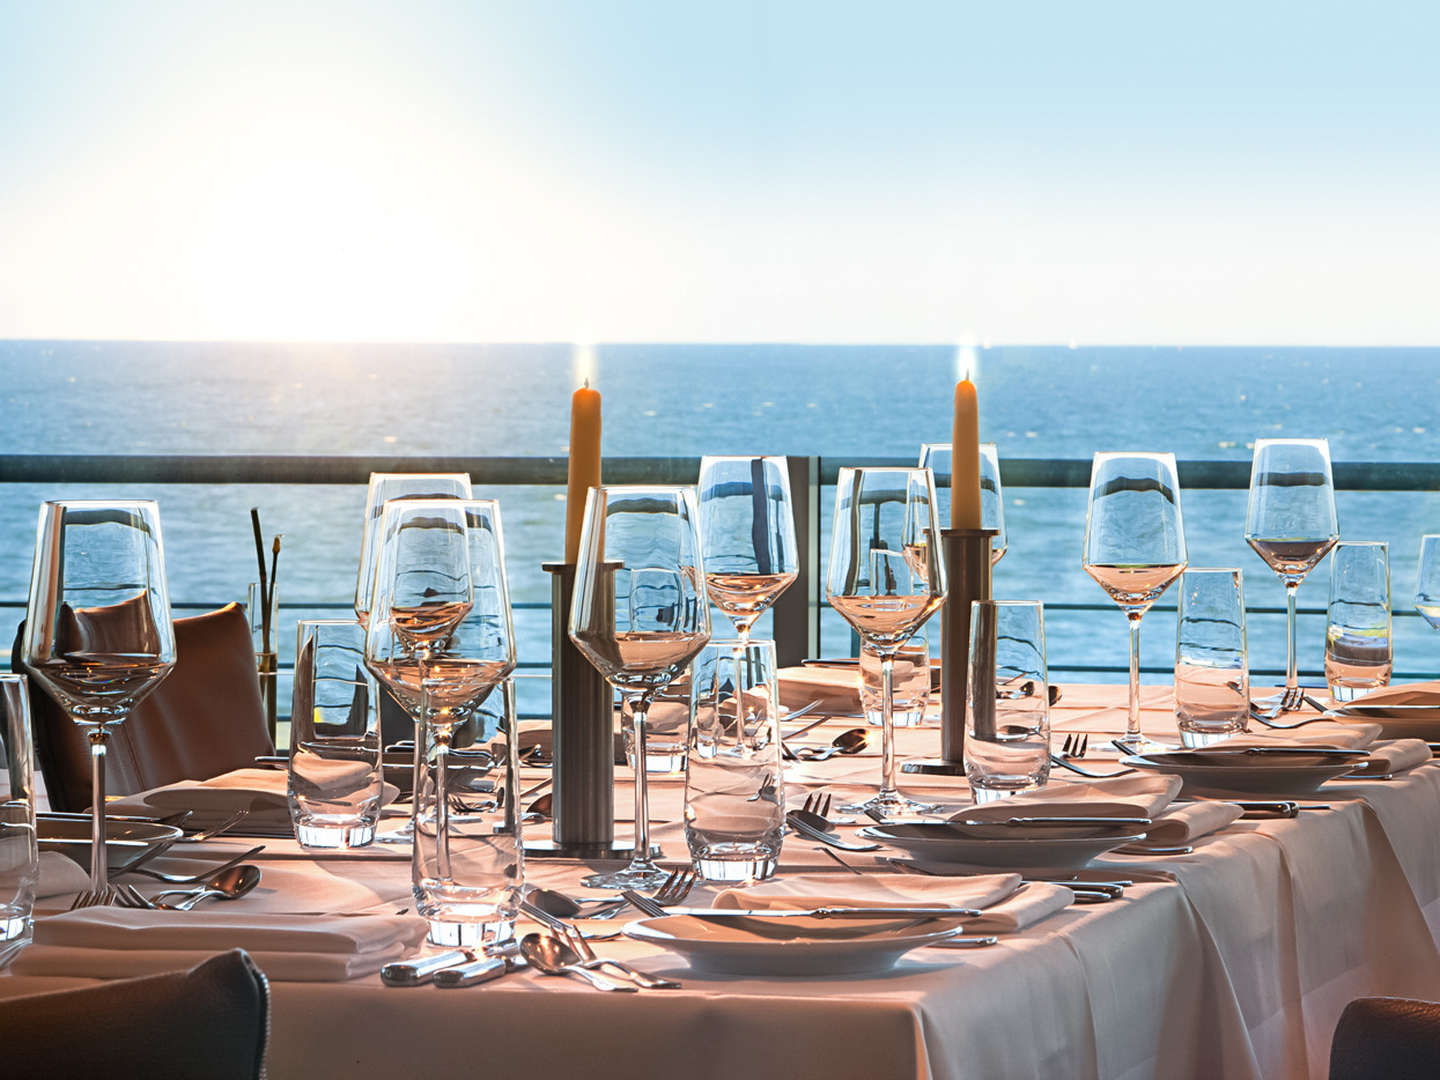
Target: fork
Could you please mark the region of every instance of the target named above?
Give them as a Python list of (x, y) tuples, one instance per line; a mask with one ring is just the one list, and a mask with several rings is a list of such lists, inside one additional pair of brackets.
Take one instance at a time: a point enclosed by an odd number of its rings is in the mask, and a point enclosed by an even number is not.
[(1109, 772), (1096, 772), (1090, 769), (1077, 765), (1058, 754), (1050, 753), (1050, 759), (1053, 764), (1069, 770), (1084, 777), (1092, 779), (1105, 779), (1130, 774), (1136, 772), (1136, 768), (1128, 767)]
[(1263, 721), (1270, 720), (1286, 712), (1294, 711), (1300, 707), (1306, 696), (1301, 687), (1297, 686), (1292, 688), (1288, 687), (1283, 690), (1273, 706), (1268, 709), (1260, 710), (1252, 701), (1251, 708), (1251, 714), (1257, 719)]
[(237, 810), (224, 820), (214, 826), (187, 834), (177, 839), (176, 843), (199, 843), (219, 836), (231, 830), (249, 816), (250, 810), (245, 807)]
[[(1298, 721), (1291, 723), (1278, 723), (1273, 720), (1274, 713), (1267, 714), (1252, 707), (1250, 713), (1251, 717), (1263, 725), (1272, 729), (1287, 730), (1321, 722), (1334, 722), (1333, 717), (1321, 716)], [(1327, 711), (1307, 695), (1302, 695), (1303, 701), (1322, 712)]]
[(829, 792), (822, 793), (816, 792), (808, 795), (801, 806), (803, 810), (822, 818), (827, 817), (832, 804), (832, 796)]
[(655, 904), (663, 906), (681, 903), (690, 893), (698, 878), (698, 873), (692, 866), (686, 866), (672, 871), (651, 898)]
[(171, 874), (144, 867), (131, 866), (116, 872), (116, 876), (133, 873), (166, 883), (187, 885), (192, 884), (199, 884), (217, 874), (253, 857), (265, 849), (265, 845), (258, 845), (224, 862), (208, 868), (202, 873), (193, 875)]
[(578, 932), (574, 926), (563, 923), (559, 931), (563, 937), (580, 956), (580, 965), (591, 970), (610, 968), (638, 986), (647, 989), (677, 989), (681, 987), (681, 983), (675, 980), (657, 977), (616, 960), (598, 958), (582, 934)]
[(72, 902), (69, 910), (77, 910), (90, 907), (109, 906), (120, 906), (125, 907), (134, 906), (127, 902), (120, 888), (108, 884), (104, 887), (99, 889), (87, 889), (79, 893)]
[(1088, 732), (1082, 733), (1072, 733), (1067, 735), (1059, 755), (1067, 759), (1072, 758), (1077, 759), (1084, 758), (1088, 750)]

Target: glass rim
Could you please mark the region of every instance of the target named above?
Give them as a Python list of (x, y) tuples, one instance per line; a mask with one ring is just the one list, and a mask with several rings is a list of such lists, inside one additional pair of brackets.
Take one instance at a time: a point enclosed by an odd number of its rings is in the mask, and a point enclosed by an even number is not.
[(1020, 608), (1025, 607), (1043, 610), (1044, 601), (1032, 600), (1014, 600), (979, 599), (970, 601), (972, 609), (983, 606), (999, 608)]
[(786, 459), (786, 455), (772, 454), (758, 454), (714, 455), (708, 454), (701, 457), (701, 468), (703, 469), (706, 463), (711, 462), (734, 461), (762, 461), (783, 463)]
[(45, 507), (71, 508), (128, 507), (153, 507), (158, 511), (158, 500), (146, 498), (136, 499), (55, 499), (45, 500), (41, 505)]
[(1369, 547), (1389, 548), (1389, 541), (1379, 540), (1338, 540), (1335, 546), (1337, 550), (1342, 547), (1358, 548)]
[(1276, 445), (1305, 445), (1317, 447), (1324, 447), (1328, 456), (1328, 437), (1309, 438), (1305, 437), (1266, 437), (1253, 440), (1253, 447), (1256, 451), (1263, 446)]
[(681, 494), (687, 492), (694, 492), (696, 485), (632, 484), (622, 484), (612, 485), (600, 484), (587, 489), (587, 491), (596, 491), (608, 494), (616, 492), (632, 492), (652, 494)]
[[(945, 442), (941, 443), (920, 443), (922, 455), (927, 450), (947, 450), (953, 452), (953, 442)], [(997, 444), (992, 441), (987, 442), (979, 442), (977, 445), (981, 448), (996, 448)]]
[(708, 640), (696, 655), (696, 659), (708, 652), (736, 654), (737, 648), (741, 651), (756, 648), (774, 655), (778, 646), (774, 639), (760, 638), (752, 638), (742, 643), (737, 639)]
[(467, 484), (473, 484), (469, 472), (431, 472), (427, 471), (411, 472), (382, 472), (372, 471), (369, 475), (369, 482), (374, 483), (377, 479), (426, 477), (424, 478), (442, 477), (454, 479), (464, 479)]
[(1172, 465), (1176, 463), (1174, 452), (1136, 451), (1098, 451), (1093, 453), (1092, 460), (1092, 465), (1101, 461), (1107, 461), (1121, 459), (1152, 460), (1166, 461)]
[(1182, 576), (1193, 574), (1224, 574), (1243, 575), (1243, 568), (1237, 567), (1188, 567), (1182, 572)]
[(911, 475), (916, 474), (929, 474), (933, 480), (933, 470), (928, 466), (909, 466), (895, 465), (893, 466), (843, 466), (838, 470), (837, 479), (837, 486), (846, 478), (847, 474), (855, 476), (863, 476), (867, 474), (883, 474), (887, 473)]

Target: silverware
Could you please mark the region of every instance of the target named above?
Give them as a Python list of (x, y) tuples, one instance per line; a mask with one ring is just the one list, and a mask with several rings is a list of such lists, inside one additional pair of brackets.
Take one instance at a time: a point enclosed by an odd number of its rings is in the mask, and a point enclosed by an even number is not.
[(1152, 819), (1145, 817), (1135, 817), (1035, 816), (1021, 817), (1017, 816), (1003, 819), (972, 819), (952, 820), (948, 823), (970, 827), (996, 826), (1025, 827), (1059, 825), (1094, 826), (1120, 825), (1142, 827), (1150, 827), (1153, 823)]
[(1135, 773), (1136, 769), (1132, 767), (1128, 767), (1108, 772), (1097, 772), (1075, 764), (1057, 754), (1049, 754), (1052, 763), (1084, 777), (1091, 779), (1105, 779)]
[[(521, 910), (532, 919), (542, 925), (552, 929), (561, 929), (566, 925), (563, 921), (539, 908), (528, 900), (522, 900), (519, 906)], [(611, 940), (620, 936), (621, 931), (617, 929), (607, 932), (583, 931), (583, 936), (591, 940)], [(643, 911), (646, 909), (638, 908)]]
[(999, 939), (995, 936), (968, 936), (959, 935), (931, 943), (928, 947), (937, 948), (964, 949), (988, 947), (998, 944)]
[[(528, 893), (527, 900), (535, 907), (560, 919), (573, 918), (600, 919), (611, 917), (629, 903), (622, 897), (608, 897), (601, 899), (573, 898), (563, 893), (549, 889), (534, 887)], [(585, 904), (597, 905), (591, 913), (582, 915)]]
[(497, 956), (485, 956), (463, 964), (447, 966), (435, 971), (431, 978), (434, 986), (443, 989), (463, 988), (495, 980), (512, 971), (518, 966), (514, 958)]
[(858, 753), (866, 748), (870, 737), (868, 729), (856, 727), (842, 732), (833, 739), (830, 746), (821, 748), (811, 747), (802, 747), (793, 752), (796, 759), (805, 762), (817, 762), (826, 761), (837, 754), (850, 755)]
[(75, 897), (70, 906), (70, 910), (78, 910), (84, 908), (100, 906), (129, 906), (124, 900), (120, 889), (115, 886), (107, 884), (103, 889), (88, 889), (81, 892)]
[(1088, 732), (1080, 733), (1073, 732), (1067, 735), (1059, 755), (1065, 758), (1083, 758), (1088, 750)]
[(250, 812), (249, 808), (241, 808), (216, 825), (184, 835), (178, 839), (178, 843), (199, 843), (219, 836), (233, 829), (247, 818)]
[(1261, 708), (1259, 704), (1252, 701), (1250, 707), (1250, 713), (1256, 719), (1264, 723), (1286, 712), (1296, 711), (1300, 707), (1306, 696), (1301, 688), (1297, 687), (1284, 689), (1278, 697), (1271, 700), (1268, 708)]
[(689, 894), (698, 879), (698, 873), (693, 867), (687, 866), (672, 871), (650, 899), (664, 907), (683, 901)]
[(814, 848), (814, 850), (828, 857), (846, 870), (855, 875), (864, 876), (861, 871), (847, 862), (831, 848), (823, 845)]
[(470, 950), (456, 949), (413, 960), (392, 962), (383, 966), (380, 974), (384, 985), (395, 987), (414, 987), (429, 984), (436, 973), (446, 968), (474, 962), (480, 957)]
[(981, 915), (980, 910), (971, 908), (913, 905), (858, 907), (832, 905), (809, 908), (777, 909), (737, 909), (676, 907), (668, 909), (665, 914), (687, 915), (695, 918), (720, 920), (731, 919), (768, 919), (811, 918), (819, 920), (862, 920), (874, 918), (911, 918), (924, 919), (975, 918)]
[(607, 992), (639, 992), (636, 985), (617, 983), (596, 972), (574, 963), (567, 963), (561, 958), (574, 955), (573, 951), (549, 935), (531, 933), (524, 936), (520, 943), (521, 952), (533, 967), (544, 974), (559, 976), (566, 975), (581, 979), (596, 989)]
[(818, 828), (808, 821), (801, 810), (791, 810), (786, 815), (786, 823), (797, 832), (805, 836), (841, 850), (855, 852), (879, 850), (880, 844), (872, 842), (853, 842), (840, 839), (822, 828)]
[(575, 932), (574, 927), (567, 927), (563, 934), (562, 942), (569, 950), (558, 957), (564, 962), (577, 964), (592, 971), (610, 968), (643, 989), (677, 989), (682, 987), (678, 981), (655, 976), (622, 962), (598, 957), (581, 935)]
[(159, 881), (175, 884), (199, 884), (253, 857), (265, 849), (265, 845), (258, 845), (224, 862), (207, 868), (199, 874), (187, 875), (166, 873), (133, 864), (125, 869), (116, 871), (115, 877), (133, 873)]
[(1138, 745), (1127, 744), (1120, 738), (1111, 739), (1111, 746), (1120, 752), (1122, 756), (1142, 755), (1156, 753), (1170, 753), (1183, 750), (1183, 747), (1160, 743), (1147, 737), (1143, 737)]
[[(192, 891), (169, 889), (161, 891), (148, 899), (151, 905), (164, 910), (188, 911), (202, 901), (210, 899), (235, 900), (249, 893), (259, 884), (262, 876), (260, 868), (251, 864), (242, 864), (228, 869), (212, 877), (202, 888)], [(181, 895), (185, 898), (176, 904), (162, 903), (159, 897)]]
[(1192, 854), (1194, 850), (1193, 845), (1180, 845), (1167, 847), (1132, 844), (1114, 849), (1114, 853), (1122, 854), (1148, 856), (1174, 856)]

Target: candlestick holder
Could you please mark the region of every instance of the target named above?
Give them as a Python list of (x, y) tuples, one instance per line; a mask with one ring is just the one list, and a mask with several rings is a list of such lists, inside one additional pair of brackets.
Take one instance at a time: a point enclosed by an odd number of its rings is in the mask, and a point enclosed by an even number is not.
[(948, 583), (947, 599), (941, 614), (941, 693), (942, 709), (940, 758), (907, 760), (901, 770), (912, 774), (965, 775), (964, 751), (971, 609), (972, 601), (991, 599), (991, 541), (999, 532), (993, 529), (946, 529), (941, 532), (942, 552)]
[(541, 568), (552, 575), (552, 718), (553, 820), (551, 841), (526, 841), (526, 854), (536, 857), (579, 858), (627, 858), (634, 847), (629, 843), (617, 843), (614, 838), (614, 724), (613, 691), (607, 681), (569, 639), (568, 627), (576, 568), (574, 563), (544, 563)]

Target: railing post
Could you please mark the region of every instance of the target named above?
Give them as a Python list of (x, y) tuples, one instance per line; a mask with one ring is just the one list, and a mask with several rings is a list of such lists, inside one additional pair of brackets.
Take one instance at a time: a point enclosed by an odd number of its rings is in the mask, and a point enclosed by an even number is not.
[(795, 521), (798, 571), (797, 578), (773, 605), (773, 633), (776, 644), (778, 663), (782, 666), (796, 666), (804, 659), (819, 655), (819, 609), (815, 601), (819, 579), (819, 457), (787, 456), (786, 463)]

